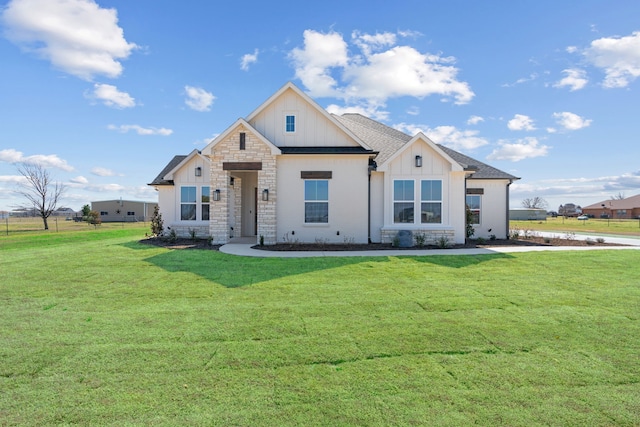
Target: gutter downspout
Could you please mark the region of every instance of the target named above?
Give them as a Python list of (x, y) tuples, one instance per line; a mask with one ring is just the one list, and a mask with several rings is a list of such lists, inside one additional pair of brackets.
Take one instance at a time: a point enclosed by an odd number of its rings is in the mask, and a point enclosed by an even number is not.
[(510, 186), (513, 182), (513, 180), (509, 180), (509, 182), (506, 187), (506, 233), (507, 231), (506, 239), (509, 239), (510, 235), (509, 230), (510, 221), (509, 220), (509, 210), (510, 190)]
[(370, 158), (368, 168), (368, 227), (367, 225), (368, 231), (368, 243), (370, 244), (372, 243), (371, 234), (371, 176), (373, 171), (377, 170), (377, 165), (374, 160)]

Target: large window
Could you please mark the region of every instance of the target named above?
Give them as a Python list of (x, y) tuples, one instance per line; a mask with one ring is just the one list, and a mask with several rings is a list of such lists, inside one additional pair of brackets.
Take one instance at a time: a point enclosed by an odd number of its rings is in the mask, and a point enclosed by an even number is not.
[(421, 223), (442, 223), (442, 181), (438, 180), (423, 180), (421, 183)]
[(181, 188), (181, 220), (187, 221), (191, 220), (196, 221), (196, 186), (186, 186)]
[(285, 118), (285, 132), (287, 133), (291, 133), (295, 132), (295, 116), (293, 115), (286, 115)]
[(328, 180), (305, 180), (304, 185), (305, 183), (305, 223), (328, 223)]
[(393, 197), (394, 203), (393, 202), (394, 210), (394, 223), (414, 223), (414, 180), (395, 180), (394, 183)]
[(471, 219), (470, 224), (480, 224), (481, 202), (481, 195), (466, 195), (466, 204), (471, 213)]
[(210, 219), (210, 186), (203, 186), (201, 189), (201, 220), (206, 221)]

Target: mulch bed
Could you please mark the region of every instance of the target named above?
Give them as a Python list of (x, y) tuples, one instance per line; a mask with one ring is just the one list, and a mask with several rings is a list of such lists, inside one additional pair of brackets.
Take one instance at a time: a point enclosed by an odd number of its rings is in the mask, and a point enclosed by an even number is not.
[[(545, 238), (536, 236), (517, 239), (469, 240), (466, 244), (449, 245), (445, 249), (476, 248), (483, 248), (499, 246), (619, 246), (621, 245), (612, 243), (562, 238)], [(275, 245), (257, 246), (252, 247), (255, 249), (273, 251), (356, 251), (379, 250), (412, 250), (421, 249), (425, 250), (442, 249), (440, 246), (426, 245), (422, 247), (398, 248), (388, 244), (329, 244), (307, 243), (279, 243)], [(152, 237), (139, 241), (143, 243), (173, 249), (187, 249), (218, 250), (221, 245), (209, 245), (207, 240), (182, 238), (171, 240), (164, 238)]]

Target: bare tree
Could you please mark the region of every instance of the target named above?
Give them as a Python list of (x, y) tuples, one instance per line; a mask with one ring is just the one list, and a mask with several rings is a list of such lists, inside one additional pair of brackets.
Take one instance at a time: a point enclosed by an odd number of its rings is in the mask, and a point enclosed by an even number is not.
[(65, 190), (64, 184), (56, 182), (52, 182), (49, 172), (41, 165), (30, 163), (23, 163), (18, 166), (18, 172), (25, 178), (27, 182), (19, 184), (19, 188), (18, 193), (26, 198), (35, 211), (37, 211), (41, 218), (43, 219), (44, 229), (48, 231), (48, 218), (54, 211)]
[(547, 201), (544, 199), (540, 197), (537, 196), (533, 198), (527, 198), (522, 201), (522, 205), (524, 208), (535, 209), (546, 209), (548, 205)]
[(611, 200), (621, 200), (625, 199), (625, 197), (624, 193), (620, 192), (618, 194), (611, 197)]

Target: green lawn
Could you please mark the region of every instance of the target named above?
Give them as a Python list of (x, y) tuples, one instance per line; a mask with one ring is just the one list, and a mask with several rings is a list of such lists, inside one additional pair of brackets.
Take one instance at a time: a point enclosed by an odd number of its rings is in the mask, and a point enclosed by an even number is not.
[(609, 219), (591, 218), (587, 220), (578, 220), (575, 218), (549, 217), (543, 221), (510, 221), (510, 228), (522, 230), (556, 231), (560, 233), (569, 231), (585, 233), (591, 233), (617, 235), (640, 236), (640, 220), (624, 219)]
[(80, 238), (75, 234), (0, 238), (0, 425), (165, 425), (283, 426), (402, 425), (549, 425), (640, 426), (640, 252), (632, 250), (567, 251), (469, 256), (267, 259), (233, 257), (215, 251), (171, 250), (136, 243), (146, 229), (97, 229)]

